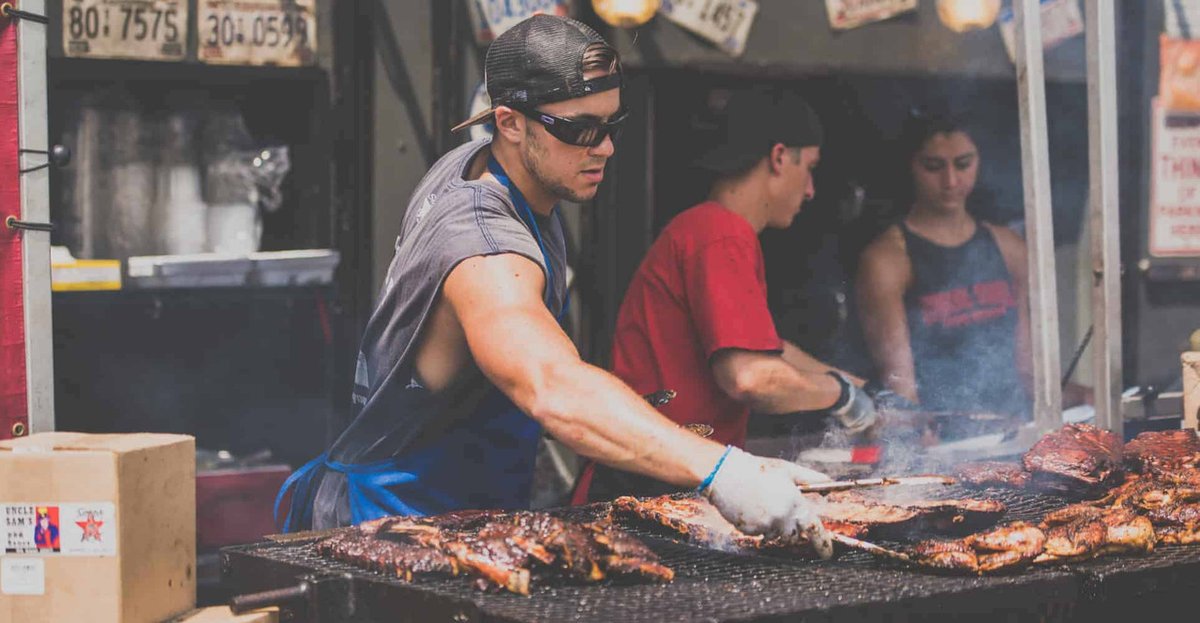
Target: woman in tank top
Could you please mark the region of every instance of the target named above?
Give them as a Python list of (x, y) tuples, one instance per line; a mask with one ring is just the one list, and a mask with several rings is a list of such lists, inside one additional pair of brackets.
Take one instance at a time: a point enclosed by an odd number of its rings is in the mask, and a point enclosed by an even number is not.
[(860, 318), (878, 379), (888, 388), (930, 410), (983, 411), (1024, 417), (1030, 409), (1031, 366), (1025, 244), (1014, 231), (979, 221), (967, 211), (967, 201), (975, 186), (981, 156), (971, 135), (959, 121), (947, 116), (924, 116), (911, 118), (901, 134), (901, 149), (911, 182), (906, 216), (870, 243), (861, 256), (856, 285)]

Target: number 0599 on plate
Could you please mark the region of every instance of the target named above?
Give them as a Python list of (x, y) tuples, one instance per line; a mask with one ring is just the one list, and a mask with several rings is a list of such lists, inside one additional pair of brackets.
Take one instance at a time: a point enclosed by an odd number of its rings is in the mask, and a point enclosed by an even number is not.
[(189, 20), (189, 8), (187, 0), (63, 0), (61, 25), (64, 54), (70, 57), (118, 58), (171, 61), (183, 59), (185, 55)]
[(197, 31), (199, 60), (208, 63), (251, 65), (302, 66), (315, 63), (317, 47), (317, 25), (315, 11), (315, 0), (197, 0)]

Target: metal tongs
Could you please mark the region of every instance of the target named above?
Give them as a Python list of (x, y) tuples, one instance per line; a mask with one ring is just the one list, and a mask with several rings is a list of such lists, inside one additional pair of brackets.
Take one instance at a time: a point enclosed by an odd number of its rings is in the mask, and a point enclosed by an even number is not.
[(887, 477), (860, 479), (843, 481), (833, 481), (801, 485), (798, 489), (803, 493), (825, 493), (863, 488), (869, 488), (885, 486), (951, 485), (957, 483), (953, 477), (938, 475), (923, 475), (921, 476), (895, 477)]

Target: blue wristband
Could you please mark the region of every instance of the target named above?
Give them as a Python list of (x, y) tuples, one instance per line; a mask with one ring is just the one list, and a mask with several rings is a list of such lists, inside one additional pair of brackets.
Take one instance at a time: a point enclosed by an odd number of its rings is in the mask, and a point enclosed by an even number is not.
[(710, 487), (722, 465), (733, 448), (732, 444), (727, 446), (712, 470), (697, 488), (695, 492), (702, 494), (706, 489)]

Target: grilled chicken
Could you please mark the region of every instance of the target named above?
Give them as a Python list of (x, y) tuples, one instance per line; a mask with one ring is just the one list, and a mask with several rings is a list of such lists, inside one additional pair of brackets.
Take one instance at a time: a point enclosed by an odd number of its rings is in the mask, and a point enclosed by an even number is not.
[(1175, 471), (1188, 467), (1195, 468), (1200, 461), (1200, 438), (1194, 430), (1185, 429), (1181, 430), (1153, 431), (1142, 432), (1125, 446), (1124, 453), (1125, 463), (1131, 470), (1144, 473), (1154, 473)]
[(1030, 475), (1022, 466), (1014, 463), (991, 461), (983, 461), (960, 464), (957, 469), (956, 476), (959, 482), (967, 486), (982, 487), (996, 486), (1014, 488), (1023, 488), (1029, 483)]
[(1122, 476), (1122, 445), (1120, 439), (1112, 432), (1086, 424), (1070, 424), (1057, 431), (1044, 436), (1023, 456), (1023, 467), (1031, 473), (1031, 484), (1037, 488), (1078, 493), (1093, 493), (1104, 489), (1115, 483)]
[(1044, 518), (1042, 527), (1046, 534), (1044, 552), (1034, 561), (1041, 563), (1089, 559), (1103, 554), (1122, 553), (1138, 553), (1152, 551), (1156, 541), (1153, 527), (1148, 519), (1129, 509), (1121, 508), (1098, 508), (1092, 505), (1077, 504), (1052, 512)]
[(911, 553), (913, 560), (919, 565), (935, 569), (968, 573), (987, 573), (1019, 567), (1030, 563), (1042, 552), (1046, 537), (1038, 527), (1024, 522), (1015, 522), (957, 540), (934, 540), (921, 542), (914, 547)]
[(1191, 544), (1200, 543), (1200, 503), (1190, 502), (1183, 502), (1161, 507), (1146, 514), (1148, 518), (1153, 524), (1160, 543), (1167, 544)]
[(1176, 483), (1158, 476), (1143, 476), (1129, 479), (1126, 483), (1110, 491), (1108, 495), (1095, 503), (1114, 508), (1131, 508), (1143, 511), (1148, 511), (1182, 502), (1200, 501), (1200, 483), (1196, 486)]

